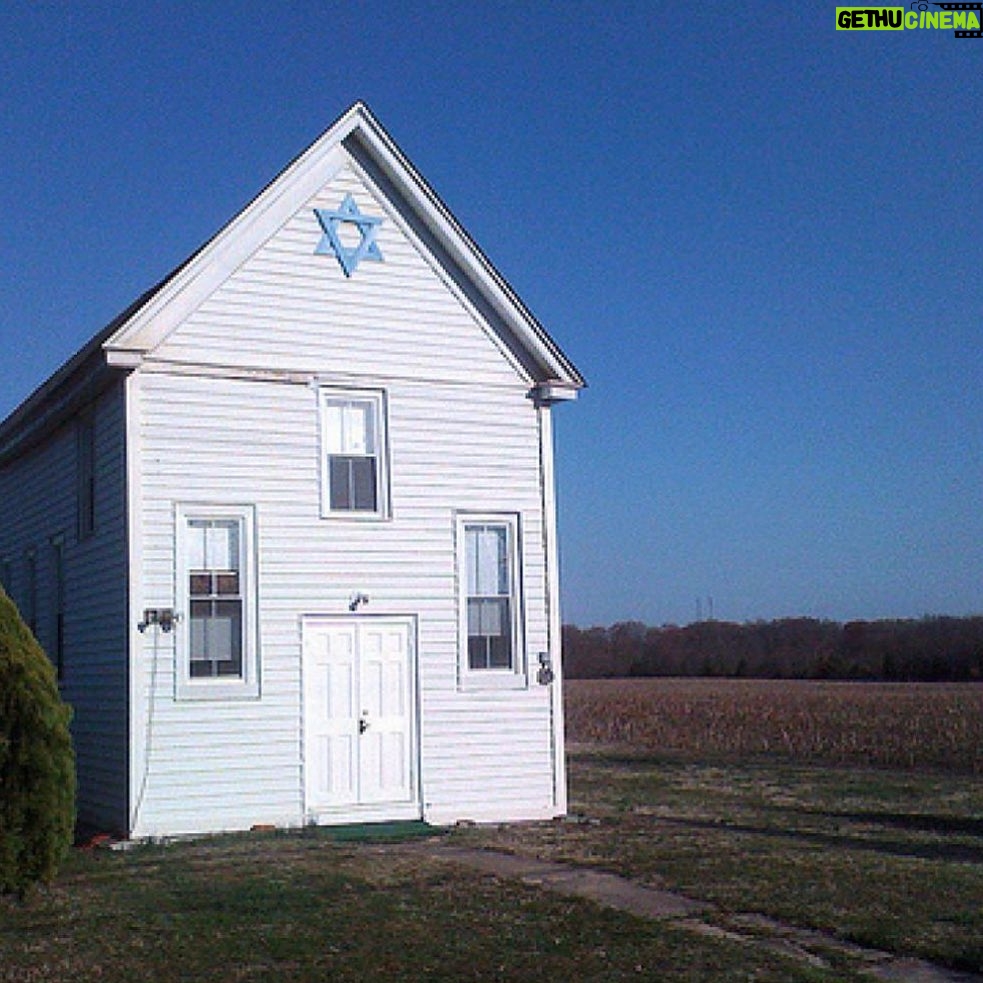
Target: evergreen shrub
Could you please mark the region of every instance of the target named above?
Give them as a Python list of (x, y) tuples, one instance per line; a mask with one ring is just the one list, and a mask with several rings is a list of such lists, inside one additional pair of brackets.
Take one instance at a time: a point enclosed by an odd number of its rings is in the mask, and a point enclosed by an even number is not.
[(75, 817), (75, 762), (69, 727), (72, 712), (60, 697), (53, 667), (12, 602), (0, 588), (0, 893), (24, 894), (34, 883), (51, 880), (72, 844)]

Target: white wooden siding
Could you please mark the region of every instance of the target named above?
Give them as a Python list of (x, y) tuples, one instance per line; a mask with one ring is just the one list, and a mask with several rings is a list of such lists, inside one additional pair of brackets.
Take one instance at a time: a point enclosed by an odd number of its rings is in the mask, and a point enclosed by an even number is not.
[(127, 830), (127, 739), (126, 580), (125, 553), (123, 400), (121, 386), (114, 386), (98, 398), (94, 410), (96, 490), (96, 532), (80, 542), (77, 533), (77, 434), (75, 422), (67, 423), (41, 445), (0, 469), (0, 500), (3, 504), (3, 519), (0, 528), (0, 557), (11, 556), (13, 598), (23, 610), (26, 586), (25, 551), (35, 548), (37, 567), (37, 639), (54, 660), (55, 642), (55, 568), (51, 537), (64, 535), (65, 591), (64, 677), (60, 689), (74, 711), (72, 726), (79, 782), (78, 813), (83, 824), (111, 831)]
[[(174, 506), (181, 501), (256, 505), (261, 695), (258, 701), (175, 702), (173, 636), (148, 634), (138, 655), (144, 716), (153, 702), (149, 755), (144, 747), (147, 779), (135, 835), (248, 826), (257, 823), (297, 823), (302, 820), (301, 615), (346, 613), (353, 592), (369, 595), (368, 614), (418, 615), (423, 797), (428, 816), (438, 821), (551, 814), (548, 692), (534, 681), (537, 652), (546, 648), (545, 582), (536, 413), (522, 386), (463, 390), (460, 386), (408, 384), (373, 375), (364, 382), (387, 388), (391, 455), (392, 520), (363, 522), (319, 517), (317, 392), (305, 385), (144, 373), (140, 387), (143, 602), (147, 606), (180, 606), (174, 582)], [(528, 688), (498, 694), (460, 689), (453, 519), (457, 509), (506, 512), (520, 515), (525, 653), (532, 679)]]
[[(378, 376), (511, 386), (529, 382), (481, 319), (451, 290), (449, 278), (439, 272), (405, 228), (400, 218), (350, 166), (346, 167), (235, 272), (152, 353), (154, 358), (218, 365), (352, 373), (363, 378)], [(313, 252), (323, 234), (313, 209), (335, 210), (350, 192), (363, 213), (386, 217), (376, 234), (384, 262), (362, 261), (352, 278), (345, 278), (335, 257)]]

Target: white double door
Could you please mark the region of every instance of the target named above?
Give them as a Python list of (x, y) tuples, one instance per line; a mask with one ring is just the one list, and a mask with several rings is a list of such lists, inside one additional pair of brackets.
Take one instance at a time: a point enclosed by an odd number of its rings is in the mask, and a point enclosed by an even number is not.
[(307, 814), (315, 819), (388, 819), (419, 818), (420, 812), (416, 773), (415, 662), (413, 622), (409, 619), (362, 617), (339, 619), (308, 617), (303, 622), (304, 686), (305, 803)]

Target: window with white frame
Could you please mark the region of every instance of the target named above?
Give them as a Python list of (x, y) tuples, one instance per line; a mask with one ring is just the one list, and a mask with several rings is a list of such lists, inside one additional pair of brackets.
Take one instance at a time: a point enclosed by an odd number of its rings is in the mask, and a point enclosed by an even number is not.
[(77, 430), (77, 518), (78, 536), (80, 540), (92, 535), (95, 530), (95, 432), (93, 419), (90, 414), (79, 419)]
[(382, 392), (371, 391), (346, 391), (322, 388), (319, 395), (321, 439), (321, 510), (323, 516), (384, 517), (388, 512), (387, 489), (385, 403)]
[(26, 570), (25, 583), (24, 603), (22, 608), (24, 620), (33, 635), (37, 636), (37, 556), (35, 548), (29, 548), (25, 555), (25, 566)]
[(522, 670), (518, 562), (518, 520), (514, 515), (458, 516), (458, 541), (461, 625), (462, 668), (465, 674), (501, 675), (512, 680)]
[(51, 538), (54, 584), (54, 658), (58, 680), (64, 679), (65, 669), (65, 559), (64, 536), (60, 534)]
[(187, 698), (211, 698), (258, 695), (258, 677), (255, 585), (254, 516), (252, 507), (213, 507), (183, 506), (178, 509), (178, 582), (183, 609), (178, 624), (178, 695)]

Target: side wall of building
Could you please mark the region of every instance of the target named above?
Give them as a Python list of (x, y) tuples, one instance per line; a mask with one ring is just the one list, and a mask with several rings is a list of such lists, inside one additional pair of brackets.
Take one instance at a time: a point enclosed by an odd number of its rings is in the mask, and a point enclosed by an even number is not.
[[(123, 389), (120, 381), (103, 392), (81, 414), (93, 427), (94, 523), (91, 532), (79, 533), (79, 419), (68, 421), (43, 442), (0, 468), (0, 571), (9, 579), (8, 591), (53, 663), (61, 662), (60, 692), (73, 709), (72, 731), (78, 770), (78, 815), (82, 828), (118, 831), (127, 829), (127, 775), (128, 753), (126, 627), (127, 582), (125, 560), (125, 457)], [(60, 620), (58, 594), (63, 598)]]

